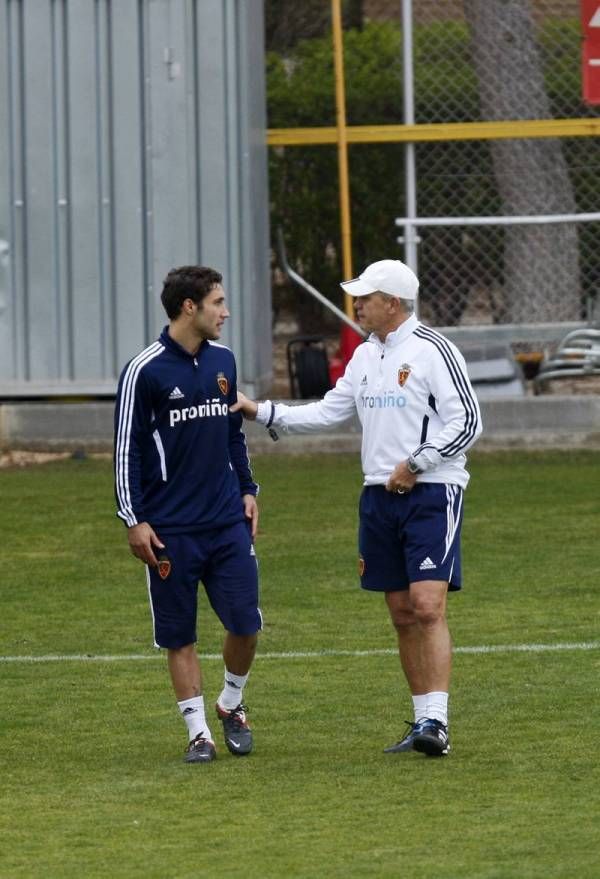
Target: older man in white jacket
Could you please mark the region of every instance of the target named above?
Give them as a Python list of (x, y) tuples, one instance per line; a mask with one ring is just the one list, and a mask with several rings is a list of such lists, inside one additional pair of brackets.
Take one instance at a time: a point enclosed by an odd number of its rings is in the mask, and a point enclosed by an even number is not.
[(362, 463), (365, 483), (360, 502), (359, 567), (363, 589), (383, 592), (398, 638), (400, 661), (413, 698), (414, 718), (402, 739), (384, 751), (393, 754), (416, 750), (435, 757), (449, 753), (448, 720), (448, 696), (451, 667), (451, 641), (446, 618), (447, 592), (461, 588), (460, 544), (463, 492), (468, 482), (465, 451), (473, 445), (482, 430), (479, 407), (460, 351), (439, 333), (423, 325), (412, 312), (420, 283), (410, 268), (398, 260), (382, 260), (369, 265), (358, 278), (342, 283), (344, 290), (355, 298), (355, 310), (360, 326), (371, 334), (355, 351), (343, 375), (321, 401), (298, 406), (251, 401), (238, 392), (238, 408), (248, 418), (289, 433), (307, 433), (342, 423), (357, 413), (362, 426)]

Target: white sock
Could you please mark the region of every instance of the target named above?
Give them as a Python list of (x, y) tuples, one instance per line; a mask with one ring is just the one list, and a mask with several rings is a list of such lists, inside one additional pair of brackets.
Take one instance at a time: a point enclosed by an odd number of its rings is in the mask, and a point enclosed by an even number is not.
[(412, 698), (414, 710), (414, 717), (416, 723), (421, 719), (427, 716), (426, 712), (427, 704), (427, 697), (424, 693), (419, 695), (413, 695)]
[(203, 696), (197, 696), (186, 700), (178, 701), (178, 706), (187, 726), (188, 730), (189, 740), (193, 741), (201, 732), (207, 740), (213, 741), (211, 733), (206, 720)]
[(243, 690), (250, 674), (240, 675), (236, 675), (225, 669), (224, 678), (224, 687), (218, 699), (218, 704), (226, 710), (230, 711), (236, 708), (243, 700)]
[(427, 705), (425, 714), (427, 718), (435, 719), (446, 725), (448, 724), (448, 692), (434, 691), (426, 694)]

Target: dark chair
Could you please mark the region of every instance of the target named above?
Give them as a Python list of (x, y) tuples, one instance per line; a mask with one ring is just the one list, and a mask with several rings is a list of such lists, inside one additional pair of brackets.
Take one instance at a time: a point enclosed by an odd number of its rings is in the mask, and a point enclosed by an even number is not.
[(306, 335), (293, 338), (287, 343), (287, 355), (290, 386), (293, 399), (303, 399), (320, 398), (332, 387), (330, 377), (328, 359), (323, 337)]

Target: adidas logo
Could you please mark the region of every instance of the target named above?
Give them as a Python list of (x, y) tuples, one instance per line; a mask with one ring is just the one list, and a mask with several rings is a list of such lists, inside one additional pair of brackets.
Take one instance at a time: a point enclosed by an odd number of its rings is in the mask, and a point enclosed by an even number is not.
[(368, 382), (367, 381), (367, 377), (365, 374), (362, 379), (360, 385), (362, 386), (366, 386)]
[(184, 397), (185, 396), (180, 390), (177, 386), (171, 391), (169, 395), (169, 399), (179, 399)]
[(419, 566), (419, 570), (425, 570), (436, 569), (436, 566), (429, 557), (426, 557)]

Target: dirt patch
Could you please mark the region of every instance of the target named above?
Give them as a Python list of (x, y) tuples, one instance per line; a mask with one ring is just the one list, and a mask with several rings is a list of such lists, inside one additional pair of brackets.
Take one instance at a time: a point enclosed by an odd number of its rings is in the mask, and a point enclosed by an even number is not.
[(41, 452), (22, 450), (10, 450), (0, 453), (0, 469), (17, 468), (23, 468), (60, 460), (64, 460), (70, 458), (90, 458), (108, 460), (112, 457), (110, 453), (98, 453), (88, 454), (84, 452)]

